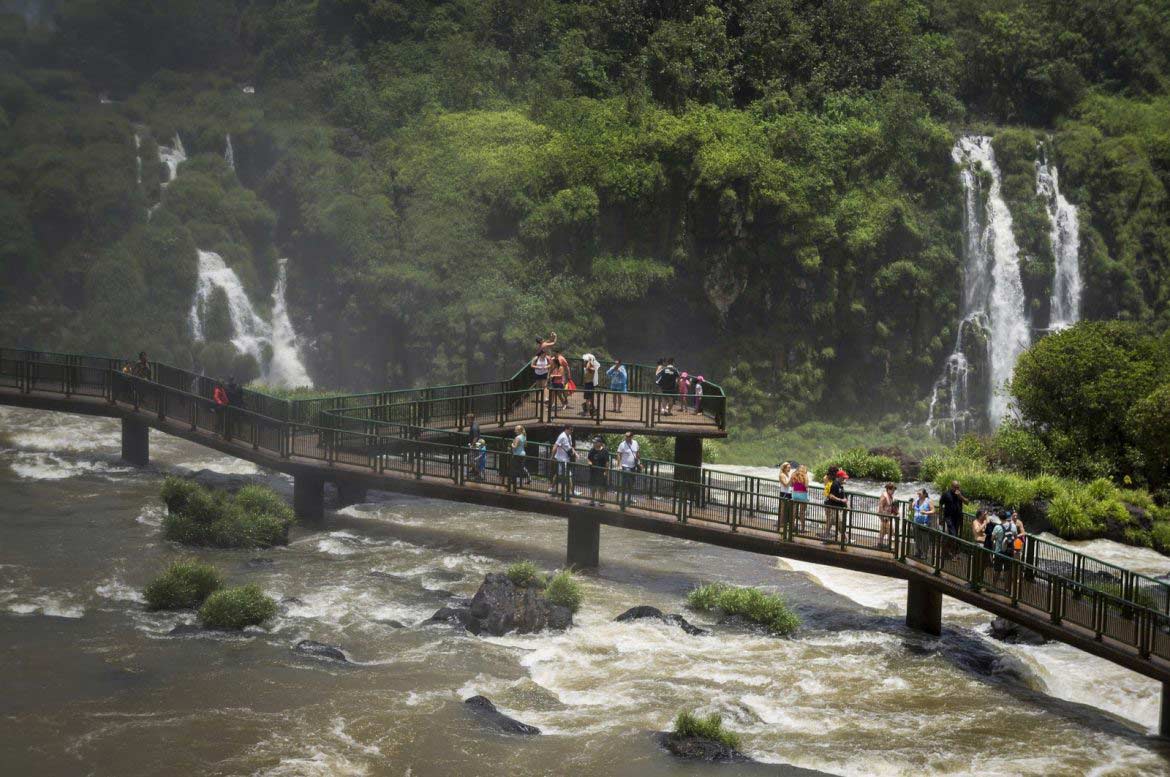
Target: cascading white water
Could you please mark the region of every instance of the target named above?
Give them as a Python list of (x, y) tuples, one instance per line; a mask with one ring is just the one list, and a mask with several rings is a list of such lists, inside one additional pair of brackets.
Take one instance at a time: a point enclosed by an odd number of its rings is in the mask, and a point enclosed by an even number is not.
[(137, 132), (133, 135), (136, 153), (136, 181), (138, 185), (142, 185), (142, 169), (141, 146), (141, 136)]
[[(933, 390), (928, 427), (935, 432), (943, 419), (936, 414), (941, 393), (949, 393), (950, 426), (979, 410), (969, 406), (969, 362), (966, 350), (973, 345), (964, 339), (970, 331), (980, 328), (987, 334), (988, 394), (986, 417), (994, 429), (1008, 415), (1008, 403), (1004, 388), (1019, 356), (1029, 346), (1031, 335), (1019, 263), (1019, 250), (1012, 231), (1012, 218), (1001, 192), (1001, 177), (994, 155), (991, 138), (986, 136), (961, 137), (952, 152), (952, 157), (960, 167), (965, 199), (964, 223), (963, 316), (954, 350)], [(984, 193), (983, 174), (989, 182)]]
[(180, 136), (176, 133), (171, 147), (159, 145), (158, 150), (159, 160), (167, 166), (168, 174), (167, 181), (161, 184), (163, 189), (177, 178), (179, 166), (187, 160), (187, 155)]
[(218, 288), (225, 292), (233, 334), (231, 340), (237, 351), (252, 355), (262, 367), (264, 382), (277, 386), (311, 386), (312, 382), (299, 356), (298, 341), (287, 312), (285, 297), (285, 262), (281, 262), (273, 294), (273, 319), (271, 323), (264, 320), (253, 307), (238, 276), (217, 253), (198, 249), (198, 279), (195, 297), (189, 316), (193, 337), (197, 340), (204, 340), (205, 317), (213, 292)]
[(1044, 198), (1051, 224), (1050, 237), (1055, 263), (1050, 308), (1049, 329), (1058, 330), (1070, 326), (1080, 320), (1082, 284), (1079, 265), (1079, 227), (1078, 210), (1060, 193), (1058, 171), (1054, 165), (1050, 165), (1044, 160), (1037, 160), (1036, 165), (1036, 178), (1037, 194)]
[(235, 158), (234, 151), (230, 135), (230, 133), (225, 135), (226, 141), (224, 156), (225, 161), (229, 168), (234, 171), (235, 169)]

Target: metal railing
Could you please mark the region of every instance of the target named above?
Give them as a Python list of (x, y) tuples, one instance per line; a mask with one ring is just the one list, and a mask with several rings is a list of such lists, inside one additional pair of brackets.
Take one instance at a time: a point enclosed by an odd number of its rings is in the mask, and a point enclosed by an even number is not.
[[(94, 397), (219, 439), (228, 444), (263, 451), (281, 458), (298, 458), (468, 486), (544, 495), (565, 502), (590, 501), (606, 509), (635, 510), (675, 521), (773, 537), (778, 542), (810, 542), (906, 564), (1043, 615), (1055, 624), (1070, 623), (1100, 639), (1131, 647), (1141, 656), (1170, 660), (1170, 588), (1165, 583), (1032, 536), (1019, 554), (1006, 555), (910, 520), (903, 503), (893, 516), (876, 512), (876, 497), (853, 494), (847, 506), (833, 507), (816, 500), (800, 502), (783, 497), (775, 480), (653, 461), (640, 472), (593, 468), (582, 461), (558, 462), (548, 457), (548, 446), (529, 443), (534, 456), (511, 456), (506, 438), (491, 437), (492, 448), (483, 452), (451, 440), (452, 430), (427, 428), (412, 414), (400, 419), (351, 419), (376, 429), (328, 427), (279, 418), (232, 406), (220, 407), (204, 395), (198, 376), (158, 364), (151, 372), (163, 381), (124, 373), (121, 361), (100, 357), (0, 349), (0, 385), (26, 394), (36, 392)], [(416, 402), (384, 407), (418, 407)]]

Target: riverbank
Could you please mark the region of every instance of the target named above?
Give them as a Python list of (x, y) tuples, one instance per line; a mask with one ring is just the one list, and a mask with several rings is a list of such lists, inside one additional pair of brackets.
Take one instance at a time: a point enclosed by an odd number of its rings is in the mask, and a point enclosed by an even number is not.
[(783, 461), (798, 462), (811, 466), (836, 453), (855, 448), (899, 448), (906, 453), (919, 459), (944, 451), (948, 447), (930, 436), (924, 427), (908, 427), (901, 422), (882, 424), (855, 422), (836, 423), (810, 421), (790, 428), (770, 428), (764, 429), (734, 428), (726, 439), (711, 441), (704, 449), (708, 463), (752, 466), (777, 465)]

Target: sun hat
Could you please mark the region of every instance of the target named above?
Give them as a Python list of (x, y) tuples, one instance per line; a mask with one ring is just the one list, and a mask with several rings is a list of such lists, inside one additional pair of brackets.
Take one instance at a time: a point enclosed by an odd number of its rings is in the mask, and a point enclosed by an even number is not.
[(699, 382), (704, 382), (705, 378), (701, 375), (700, 375), (695, 379)]

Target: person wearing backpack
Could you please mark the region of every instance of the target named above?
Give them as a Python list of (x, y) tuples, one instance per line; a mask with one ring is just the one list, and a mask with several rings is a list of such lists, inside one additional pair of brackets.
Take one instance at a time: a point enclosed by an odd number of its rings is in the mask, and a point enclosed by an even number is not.
[(656, 382), (664, 396), (662, 411), (664, 415), (673, 415), (672, 408), (676, 402), (679, 373), (674, 364), (675, 358), (671, 357), (666, 360), (666, 364), (656, 378)]

